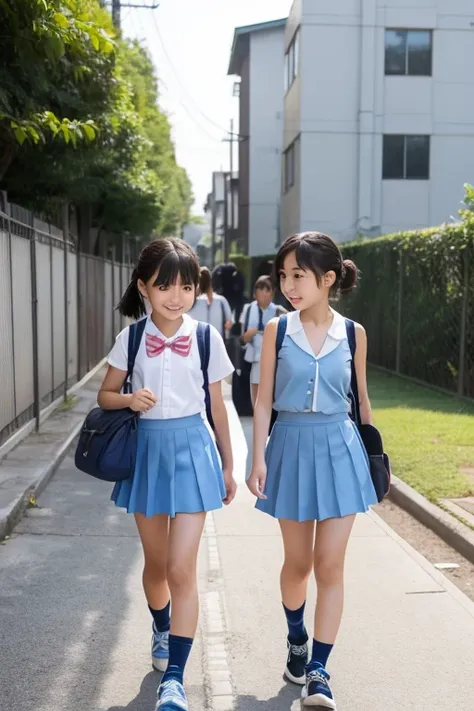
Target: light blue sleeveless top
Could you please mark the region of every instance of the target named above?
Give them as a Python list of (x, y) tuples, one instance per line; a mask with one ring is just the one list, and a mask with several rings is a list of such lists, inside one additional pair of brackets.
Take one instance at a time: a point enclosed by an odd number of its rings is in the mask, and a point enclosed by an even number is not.
[(351, 355), (346, 332), (345, 318), (333, 310), (334, 318), (320, 353), (315, 357), (305, 333), (298, 310), (287, 315), (287, 328), (278, 359), (275, 384), (275, 398), (274, 407), (277, 411), (301, 413), (306, 412), (319, 412), (328, 415), (350, 412), (349, 394), (351, 378)]

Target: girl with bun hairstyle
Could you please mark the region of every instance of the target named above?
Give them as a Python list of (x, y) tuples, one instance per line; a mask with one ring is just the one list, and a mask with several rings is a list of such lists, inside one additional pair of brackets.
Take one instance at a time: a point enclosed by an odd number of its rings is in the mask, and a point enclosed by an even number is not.
[[(344, 317), (330, 307), (329, 300), (354, 288), (359, 275), (353, 261), (344, 260), (338, 247), (329, 236), (316, 232), (291, 235), (280, 248), (275, 260), (275, 274), (282, 292), (296, 310), (269, 322), (264, 332), (261, 362), (261, 378), (254, 415), (253, 465), (247, 485), (257, 499), (256, 508), (278, 519), (283, 540), (284, 560), (280, 578), (282, 601), (288, 625), (288, 652), (285, 676), (291, 682), (302, 685), (303, 705), (336, 710), (336, 706), (326, 667), (341, 621), (343, 605), (343, 579), (346, 548), (357, 513), (366, 512), (377, 500), (370, 474), (368, 459), (357, 429), (350, 418), (351, 355)], [(366, 379), (367, 338), (363, 326), (355, 324), (356, 344), (355, 366), (359, 388), (361, 421), (371, 425), (372, 419)], [(304, 617), (308, 579), (313, 569), (318, 590), (311, 655)], [(279, 413), (267, 445), (272, 407)]]

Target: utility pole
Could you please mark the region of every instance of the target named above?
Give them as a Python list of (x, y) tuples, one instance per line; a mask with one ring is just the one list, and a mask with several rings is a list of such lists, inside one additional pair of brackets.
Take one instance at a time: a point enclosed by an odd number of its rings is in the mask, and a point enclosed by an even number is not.
[(121, 8), (143, 9), (154, 10), (159, 7), (159, 3), (154, 2), (153, 4), (145, 4), (137, 2), (136, 3), (130, 2), (124, 2), (121, 0), (111, 0), (112, 6), (112, 18), (114, 26), (117, 31), (120, 31), (121, 27)]
[(223, 142), (229, 142), (229, 173), (224, 174), (225, 179), (224, 186), (224, 260), (226, 263), (229, 261), (230, 243), (235, 225), (235, 210), (233, 190), (234, 156), (233, 157), (234, 147), (234, 122), (232, 118), (230, 121), (230, 129), (229, 138), (225, 138)]
[(112, 18), (113, 24), (116, 30), (120, 32), (121, 26), (121, 0), (112, 0)]
[(233, 186), (234, 175), (233, 164), (234, 132), (233, 130), (234, 126), (234, 122), (231, 118), (230, 125), (230, 187), (230, 192), (231, 206), (230, 210), (231, 214), (231, 235), (234, 236), (235, 222), (235, 206)]

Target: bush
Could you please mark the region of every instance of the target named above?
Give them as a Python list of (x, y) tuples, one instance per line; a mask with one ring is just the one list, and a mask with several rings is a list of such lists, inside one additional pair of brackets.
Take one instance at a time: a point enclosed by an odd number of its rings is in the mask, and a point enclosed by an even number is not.
[(342, 302), (342, 310), (366, 327), (369, 340), (369, 360), (373, 363), (469, 397), (474, 397), (474, 216), (466, 213), (464, 222), (457, 225), (445, 225), (420, 231), (401, 233), (343, 244), (344, 257), (352, 259), (361, 271), (360, 283), (354, 293)]

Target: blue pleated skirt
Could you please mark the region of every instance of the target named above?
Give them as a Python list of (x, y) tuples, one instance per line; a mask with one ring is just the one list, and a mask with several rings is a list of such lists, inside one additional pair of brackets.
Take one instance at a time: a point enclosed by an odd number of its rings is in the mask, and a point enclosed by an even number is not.
[(194, 513), (214, 510), (222, 507), (222, 500), (225, 496), (225, 489), (221, 464), (214, 441), (201, 415), (166, 420), (150, 419), (140, 419), (138, 429), (138, 449), (134, 476), (115, 485), (111, 497), (117, 506), (126, 508), (129, 513), (141, 513), (148, 517), (158, 514), (167, 514), (173, 517), (179, 513)]
[(347, 414), (327, 415), (320, 413), (298, 413), (280, 412), (272, 431), (266, 450), (267, 476), (265, 488), (266, 500), (257, 500), (256, 508), (278, 519), (288, 519), (300, 522), (310, 520), (320, 521), (330, 518), (338, 518), (367, 511), (369, 506), (378, 502), (370, 474), (368, 458), (358, 431)]

